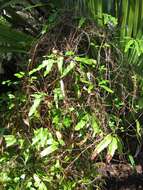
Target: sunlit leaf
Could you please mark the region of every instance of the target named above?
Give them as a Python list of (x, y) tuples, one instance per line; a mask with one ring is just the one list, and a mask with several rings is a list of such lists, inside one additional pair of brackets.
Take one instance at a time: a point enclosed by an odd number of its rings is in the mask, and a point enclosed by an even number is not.
[(95, 65), (96, 64), (96, 60), (87, 58), (79, 57), (75, 57), (75, 61), (80, 62), (84, 64), (91, 65)]
[(112, 139), (112, 135), (110, 134), (108, 134), (97, 146), (93, 152), (91, 158), (92, 160), (96, 158), (98, 154), (104, 150), (106, 148), (107, 148), (110, 143), (111, 143)]
[(83, 16), (79, 21), (79, 22), (78, 28), (81, 28), (85, 22), (86, 20)]
[(82, 117), (80, 121), (79, 121), (75, 127), (75, 131), (78, 131), (84, 127), (85, 127), (89, 120), (90, 119), (88, 114), (86, 114), (86, 115)]
[(118, 151), (121, 155), (123, 152), (123, 144), (121, 138), (118, 136), (116, 136), (118, 149)]
[(135, 166), (135, 161), (132, 155), (130, 153), (128, 156), (130, 162), (132, 166)]
[(75, 62), (73, 61), (71, 61), (69, 65), (67, 67), (63, 72), (61, 77), (65, 77), (75, 66)]
[(41, 157), (43, 157), (47, 156), (52, 153), (58, 149), (58, 144), (54, 143), (54, 144), (44, 149), (40, 154)]
[(126, 43), (126, 44), (124, 52), (126, 53), (131, 47), (134, 43), (134, 40), (132, 39), (130, 40)]
[(13, 75), (20, 79), (24, 77), (25, 75), (25, 73), (23, 72), (18, 72), (20, 73), (16, 73)]
[(47, 64), (46, 69), (44, 73), (44, 77), (48, 75), (52, 68), (54, 63), (54, 60), (48, 59), (50, 60), (46, 60), (42, 63), (45, 64), (43, 63)]
[(73, 56), (75, 53), (72, 51), (66, 51), (65, 55), (68, 56)]
[(34, 181), (35, 181), (34, 186), (38, 188), (38, 190), (47, 190), (47, 188), (43, 181), (39, 178), (41, 177), (36, 174), (33, 175)]
[(43, 64), (41, 64), (36, 68), (35, 68), (29, 72), (29, 75), (31, 75), (41, 70), (46, 67), (46, 72), (45, 70), (44, 76), (45, 76), (51, 71), (53, 64), (55, 61), (52, 59), (49, 59), (45, 60), (41, 63)]
[[(42, 128), (41, 126), (41, 128), (34, 130), (34, 137), (32, 139), (32, 146), (34, 146), (38, 149), (42, 147), (43, 147), (49, 143), (47, 142), (49, 139), (49, 134), (50, 136), (48, 129), (46, 128)], [(52, 143), (52, 138), (51, 140), (51, 145)]]
[(17, 141), (15, 137), (16, 136), (10, 135), (4, 135), (5, 140), (7, 148), (8, 147), (14, 145), (18, 142)]
[(101, 87), (109, 93), (114, 93), (114, 91), (108, 87), (104, 85), (100, 85), (100, 87)]
[(36, 113), (37, 109), (39, 106), (42, 100), (43, 100), (44, 94), (35, 94), (34, 96), (35, 98), (33, 104), (30, 109), (28, 116), (30, 117)]
[(97, 118), (94, 116), (92, 116), (92, 127), (94, 131), (95, 134), (98, 134), (101, 130), (99, 125), (97, 121)]
[(57, 60), (57, 62), (58, 68), (61, 74), (62, 74), (63, 68), (64, 58), (60, 56)]
[(103, 18), (105, 26), (107, 24), (113, 24), (111, 25), (116, 26), (118, 22), (117, 23), (117, 18), (114, 17), (108, 14), (103, 14)]
[(139, 138), (140, 136), (141, 138), (142, 129), (140, 124), (138, 120), (136, 120), (136, 132)]
[(111, 142), (108, 147), (108, 151), (107, 154), (106, 159), (108, 163), (110, 162), (114, 155), (116, 150), (117, 150), (118, 146), (118, 142), (116, 138), (117, 137), (113, 137)]

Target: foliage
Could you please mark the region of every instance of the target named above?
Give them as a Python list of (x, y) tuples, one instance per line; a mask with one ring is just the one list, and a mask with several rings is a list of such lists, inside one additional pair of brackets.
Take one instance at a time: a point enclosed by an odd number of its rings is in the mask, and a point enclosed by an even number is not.
[[(132, 8), (134, 4), (128, 1), (109, 1), (108, 5), (104, 1), (97, 1), (89, 0), (87, 4), (83, 1), (63, 1), (48, 2), (48, 3), (28, 1), (18, 2), (13, 0), (11, 1), (0, 1), (0, 9), (2, 12), (2, 16), (0, 20), (0, 36), (1, 42), (0, 46), (2, 57), (7, 60), (9, 56), (8, 52), (13, 53), (22, 58), (21, 66), (21, 70), (14, 74), (14, 78), (7, 78), (7, 80), (2, 82), (2, 87), (6, 86), (8, 92), (0, 94), (0, 113), (1, 117), (0, 142), (1, 150), (0, 167), (0, 188), (5, 190), (20, 189), (31, 190), (52, 190), (56, 189), (63, 190), (71, 190), (100, 188), (102, 180), (97, 166), (101, 162), (111, 163), (116, 160), (121, 161), (129, 161), (132, 166), (135, 166), (138, 155), (137, 147), (141, 145), (142, 133), (142, 112), (142, 79), (138, 74), (132, 64), (140, 64), (143, 50), (142, 46), (141, 29), (139, 25), (140, 18), (142, 13), (137, 12), (139, 7), (142, 9), (142, 3), (135, 2), (136, 11), (133, 13)], [(79, 11), (77, 15), (67, 11), (60, 10), (66, 7), (72, 7)], [(124, 15), (122, 21), (120, 16), (121, 12)], [(139, 16), (134, 17), (134, 13)], [(130, 141), (134, 143), (133, 147)]]

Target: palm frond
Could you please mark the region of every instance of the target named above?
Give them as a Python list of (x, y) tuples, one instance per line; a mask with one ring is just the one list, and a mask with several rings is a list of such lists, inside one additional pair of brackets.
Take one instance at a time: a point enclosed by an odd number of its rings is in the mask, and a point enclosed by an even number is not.
[[(1, 51), (19, 51), (17, 52), (21, 51), (26, 52), (30, 46), (33, 40), (33, 37), (32, 37), (21, 32), (15, 30), (11, 28), (10, 27), (3, 24), (0, 24), (0, 41)], [(2, 48), (3, 46), (3, 50)]]

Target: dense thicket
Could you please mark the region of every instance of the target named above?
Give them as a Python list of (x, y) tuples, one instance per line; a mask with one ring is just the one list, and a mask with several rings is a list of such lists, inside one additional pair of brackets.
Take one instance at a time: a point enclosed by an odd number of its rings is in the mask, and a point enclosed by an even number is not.
[(26, 0), (22, 2), (0, 0), (0, 75), (1, 79), (0, 90), (0, 117), (1, 121), (0, 134), (0, 149), (1, 153), (0, 164), (0, 188), (6, 190), (54, 190), (103, 189), (107, 182), (106, 178), (127, 178), (131, 175), (142, 175), (142, 97), (142, 26), (142, 11), (143, 4), (139, 1), (107, 1), (88, 0), (76, 1), (69, 0), (63, 1), (30, 1)]

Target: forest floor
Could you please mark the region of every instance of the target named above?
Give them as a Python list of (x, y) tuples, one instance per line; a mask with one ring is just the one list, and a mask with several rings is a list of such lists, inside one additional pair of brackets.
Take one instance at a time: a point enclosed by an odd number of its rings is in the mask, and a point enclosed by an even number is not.
[(137, 165), (133, 167), (128, 164), (112, 164), (108, 165), (104, 163), (100, 163), (99, 165), (99, 169), (98, 170), (101, 175), (104, 176), (106, 182), (106, 186), (105, 189), (108, 190), (143, 190), (143, 174), (142, 167), (141, 165)]

